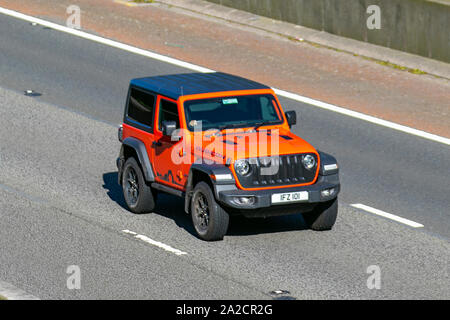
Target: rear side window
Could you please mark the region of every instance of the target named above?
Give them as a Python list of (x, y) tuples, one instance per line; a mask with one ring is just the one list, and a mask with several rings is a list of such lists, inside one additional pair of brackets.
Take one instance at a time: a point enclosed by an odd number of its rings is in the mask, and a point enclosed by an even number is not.
[(138, 122), (147, 126), (152, 127), (153, 125), (153, 113), (155, 102), (155, 96), (151, 94), (132, 88), (131, 90), (128, 107), (128, 117)]
[(159, 118), (159, 130), (162, 130), (162, 122), (165, 121), (175, 121), (177, 125), (177, 128), (180, 128), (179, 121), (179, 116), (177, 104), (164, 99), (160, 99)]

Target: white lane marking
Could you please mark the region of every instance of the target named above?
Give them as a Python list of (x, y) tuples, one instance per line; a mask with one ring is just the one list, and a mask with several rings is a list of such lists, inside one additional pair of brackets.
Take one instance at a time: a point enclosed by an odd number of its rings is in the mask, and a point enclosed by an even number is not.
[[(132, 46), (74, 29), (20, 13), (15, 11), (0, 7), (0, 13), (19, 19), (34, 23), (76, 36), (82, 38), (123, 50), (153, 59), (202, 73), (215, 72), (214, 70), (196, 65)], [(348, 116), (395, 130), (447, 145), (450, 145), (450, 138), (448, 138), (423, 131), (371, 116), (341, 107), (317, 100), (275, 88), (272, 88), (277, 95), (293, 100), (311, 105), (330, 111)]]
[(392, 214), (361, 204), (351, 204), (351, 206), (380, 216), (399, 222), (405, 224), (414, 228), (420, 228), (425, 226), (421, 224)]
[(187, 253), (160, 242), (154, 240), (144, 235), (138, 234), (135, 232), (128, 230), (122, 230), (122, 232), (132, 235), (137, 239), (138, 239), (152, 245), (160, 248), (177, 255), (186, 255)]
[(355, 118), (361, 120), (406, 133), (424, 138), (433, 141), (448, 145), (450, 145), (450, 138), (448, 138), (433, 134), (427, 132), (402, 125), (389, 121), (378, 118), (358, 112), (334, 105), (313, 99), (296, 94), (273, 88), (276, 94), (293, 100), (301, 102), (341, 114)]
[(205, 68), (186, 62), (155, 53), (132, 46), (108, 39), (75, 29), (30, 16), (15, 11), (0, 7), (0, 13), (19, 19), (33, 23), (36, 23), (43, 26), (79, 37), (109, 46), (127, 51), (174, 65), (203, 73), (215, 71), (213, 70)]
[(0, 295), (8, 299), (9, 300), (40, 300), (40, 299), (16, 287), (9, 283), (2, 281), (0, 281)]
[(137, 233), (126, 229), (124, 230), (122, 230), (122, 232), (133, 235), (137, 235)]

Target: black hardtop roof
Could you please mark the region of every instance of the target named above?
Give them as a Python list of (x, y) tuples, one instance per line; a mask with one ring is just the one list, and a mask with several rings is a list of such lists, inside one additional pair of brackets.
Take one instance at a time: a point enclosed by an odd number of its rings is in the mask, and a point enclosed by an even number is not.
[(212, 73), (191, 73), (167, 75), (139, 78), (131, 80), (131, 85), (145, 89), (168, 97), (176, 100), (181, 96), (205, 93), (244, 90), (269, 89), (269, 87), (264, 85), (241, 77), (219, 72), (214, 72)]

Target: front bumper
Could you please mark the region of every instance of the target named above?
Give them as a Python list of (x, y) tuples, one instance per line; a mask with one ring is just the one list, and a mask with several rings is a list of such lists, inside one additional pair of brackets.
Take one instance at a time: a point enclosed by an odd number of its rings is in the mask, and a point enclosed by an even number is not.
[[(340, 184), (338, 174), (324, 176), (319, 175), (317, 182), (315, 184), (301, 187), (292, 187), (263, 190), (249, 191), (238, 189), (234, 186), (226, 185), (215, 185), (217, 200), (223, 205), (231, 209), (232, 212), (238, 213), (247, 216), (266, 216), (283, 215), (295, 213), (311, 211), (319, 203), (329, 201), (335, 199), (340, 191)], [(300, 191), (308, 192), (308, 199), (303, 201), (282, 203), (272, 203), (272, 195), (281, 193), (302, 192)], [(240, 197), (253, 197), (253, 202), (250, 204), (242, 204), (235, 200)], [(334, 192), (328, 196), (323, 196), (321, 192), (327, 189), (334, 189)]]

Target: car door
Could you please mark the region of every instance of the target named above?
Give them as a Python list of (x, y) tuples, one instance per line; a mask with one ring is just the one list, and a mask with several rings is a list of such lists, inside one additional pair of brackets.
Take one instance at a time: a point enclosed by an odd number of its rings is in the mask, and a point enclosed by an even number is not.
[(173, 187), (180, 190), (183, 190), (187, 180), (187, 174), (185, 166), (180, 164), (179, 163), (178, 159), (173, 159), (173, 157), (180, 157), (183, 155), (176, 151), (180, 149), (177, 145), (182, 143), (182, 141), (172, 141), (170, 136), (163, 135), (162, 129), (163, 121), (175, 121), (179, 130), (180, 126), (180, 116), (179, 107), (176, 101), (159, 95), (157, 101), (156, 118), (157, 124), (154, 133), (155, 139), (153, 143), (153, 163), (157, 182)]

